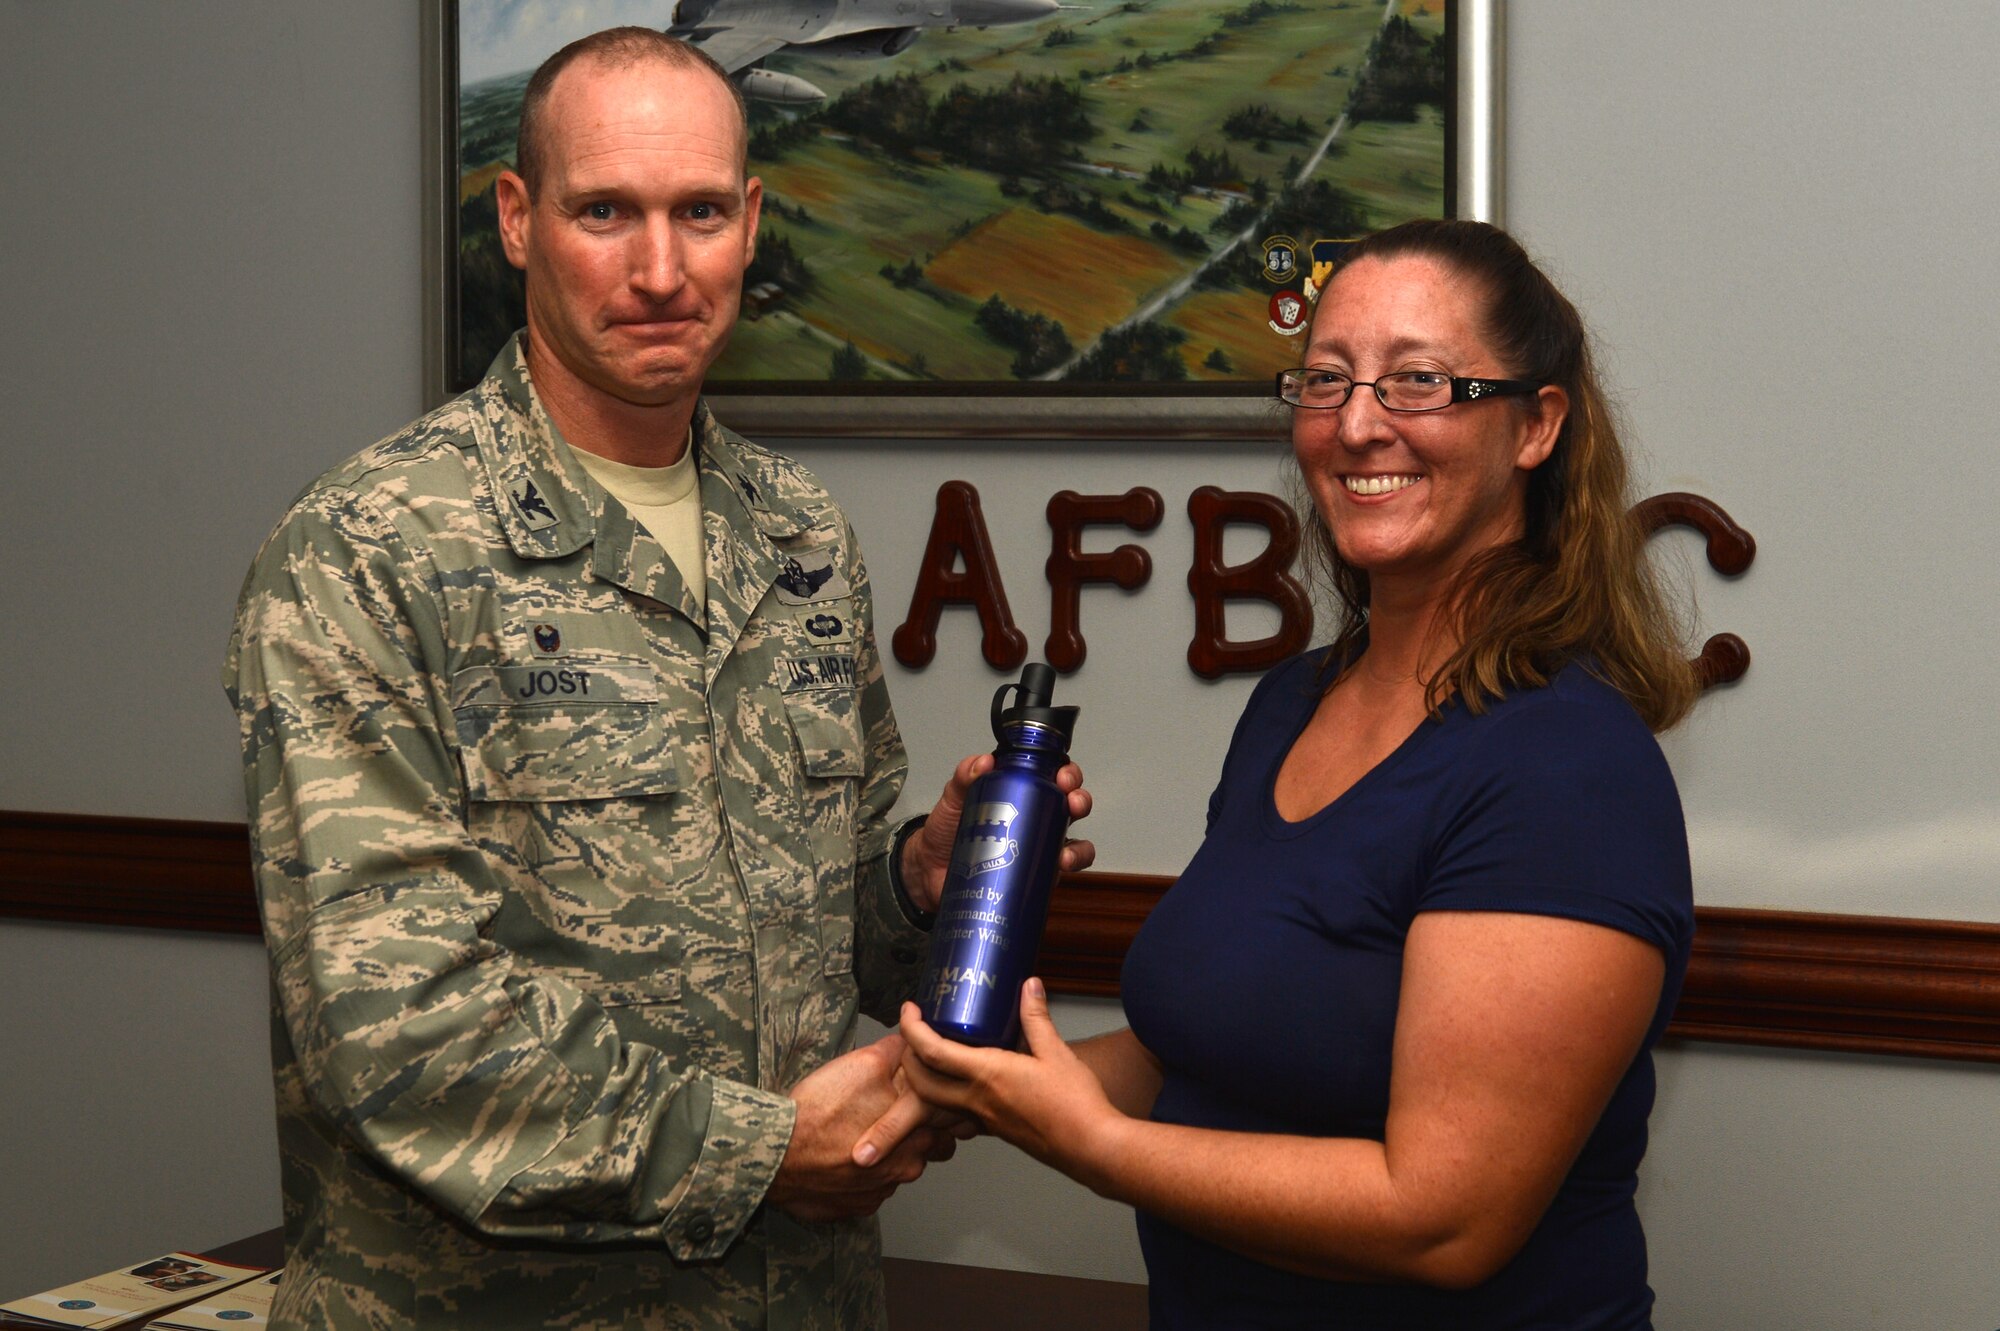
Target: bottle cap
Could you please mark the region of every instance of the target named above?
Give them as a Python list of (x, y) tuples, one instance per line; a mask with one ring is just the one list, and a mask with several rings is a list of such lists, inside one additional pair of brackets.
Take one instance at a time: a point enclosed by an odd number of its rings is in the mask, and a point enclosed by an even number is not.
[[(1054, 669), (1045, 663), (1036, 662), (1025, 665), (1019, 682), (1002, 685), (994, 694), (991, 719), (994, 734), (997, 740), (1006, 726), (1023, 723), (1033, 723), (1056, 729), (1062, 736), (1065, 749), (1070, 742), (1079, 710), (1076, 706), (1050, 706), (1056, 676)], [(1010, 689), (1016, 692), (1015, 706), (1003, 709), (1003, 703)]]

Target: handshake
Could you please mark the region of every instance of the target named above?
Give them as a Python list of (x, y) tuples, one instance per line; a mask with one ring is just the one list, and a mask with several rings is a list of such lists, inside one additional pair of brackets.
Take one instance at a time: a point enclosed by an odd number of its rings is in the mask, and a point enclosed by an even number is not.
[[(913, 1054), (903, 1035), (894, 1034), (825, 1063), (789, 1090), (798, 1110), (792, 1138), (765, 1200), (799, 1220), (821, 1222), (873, 1214), (899, 1186), (917, 1179), (928, 1163), (951, 1159), (958, 1142), (980, 1133), (980, 1122), (970, 1114), (920, 1098), (912, 1087), (905, 1060), (936, 1098), (947, 1084)], [(975, 781), (995, 767), (993, 755), (975, 755), (960, 761), (919, 833), (898, 842), (903, 856), (899, 874), (917, 909), (935, 912), (939, 907), (960, 816)], [(1053, 780), (1066, 799), (1069, 822), (1089, 816), (1092, 801), (1078, 766), (1064, 762)], [(1053, 673), (1031, 665), (1020, 686), (1004, 686), (993, 702), (996, 719), (1008, 688), (1035, 686), (1027, 702), (1046, 703)], [(1094, 860), (1094, 846), (1085, 839), (1065, 842), (1055, 865), (1066, 873), (1086, 869)], [(1037, 989), (1034, 1018), (1045, 1039), (1061, 1043), (1047, 1020), (1045, 1000)], [(943, 1043), (918, 1023), (917, 1040)], [(905, 1013), (906, 1031), (915, 1011), (912, 1006)]]
[[(905, 1048), (903, 1036), (893, 1034), (826, 1063), (792, 1087), (789, 1094), (798, 1107), (794, 1134), (767, 1195), (767, 1202), (800, 1220), (822, 1222), (872, 1214), (902, 1185), (918, 1178), (928, 1163), (951, 1159), (958, 1141), (979, 1133), (975, 1120), (925, 1103), (910, 1089), (900, 1067)], [(858, 1163), (856, 1156), (870, 1157), (867, 1164)], [(856, 1151), (866, 1136), (867, 1148)]]

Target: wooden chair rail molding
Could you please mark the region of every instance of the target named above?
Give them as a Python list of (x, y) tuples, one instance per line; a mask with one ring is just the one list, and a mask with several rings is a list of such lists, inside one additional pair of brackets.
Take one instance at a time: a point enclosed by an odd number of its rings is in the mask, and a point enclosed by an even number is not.
[[(1695, 1040), (2000, 1062), (2000, 924), (1699, 907), (1692, 962), (1669, 1036)], [(249, 873), (247, 831), (241, 824), (0, 811), (0, 917), (253, 935), (260, 930)], [(1116, 996), (1121, 960), (1133, 934), (1172, 879), (1160, 876), (1096, 872), (1068, 876), (1055, 896), (1042, 956), (1042, 974), (1059, 994)]]

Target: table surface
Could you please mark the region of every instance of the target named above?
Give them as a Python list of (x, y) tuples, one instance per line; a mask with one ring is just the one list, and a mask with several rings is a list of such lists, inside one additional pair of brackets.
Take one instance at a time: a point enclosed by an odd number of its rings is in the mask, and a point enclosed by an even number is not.
[[(1141, 1285), (887, 1257), (884, 1264), (891, 1331), (1017, 1331), (1026, 1326), (1042, 1331), (1144, 1331), (1147, 1324), (1146, 1287)], [(283, 1264), (282, 1230), (274, 1229), (203, 1252), (216, 1260), (265, 1268)], [(0, 1313), (0, 1328), (20, 1326)]]

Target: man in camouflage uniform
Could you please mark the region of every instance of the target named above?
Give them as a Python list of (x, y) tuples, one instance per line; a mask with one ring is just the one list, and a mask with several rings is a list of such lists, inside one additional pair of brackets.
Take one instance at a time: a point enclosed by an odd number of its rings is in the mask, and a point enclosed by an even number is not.
[[(226, 673), (240, 719), (257, 878), (275, 989), (273, 1033), (289, 1257), (273, 1324), (282, 1327), (867, 1327), (883, 1322), (875, 1207), (951, 1143), (893, 1083), (899, 1039), (852, 1050), (857, 1008), (888, 1021), (915, 986), (960, 799), (978, 761), (961, 764), (928, 826), (891, 844), (887, 817), (906, 772), (873, 635), (868, 579), (844, 517), (806, 470), (723, 429), (696, 400), (701, 378), (728, 334), (755, 234), (760, 187), (745, 177), (742, 109), (717, 69), (652, 33), (561, 53), (524, 106), (523, 175), (501, 178), (503, 239), (528, 276), (529, 322), (475, 389), (325, 475), (297, 499), (251, 567)], [(695, 452), (706, 588), (692, 588), (652, 534), (584, 470), (573, 451), (670, 463), (687, 446)], [(849, 1158), (864, 1130), (886, 1116), (902, 1143), (866, 1167)], [(1073, 812), (1089, 807), (1071, 769)]]

